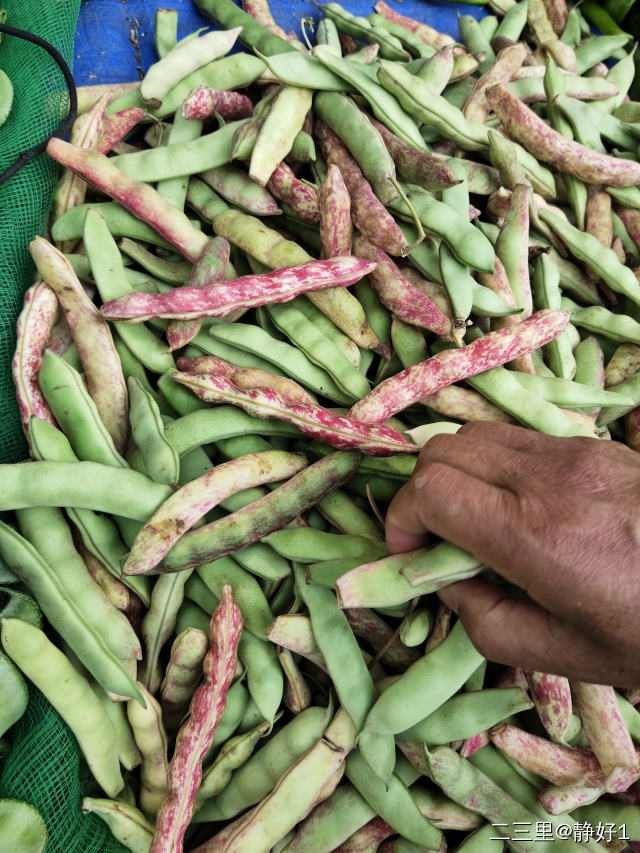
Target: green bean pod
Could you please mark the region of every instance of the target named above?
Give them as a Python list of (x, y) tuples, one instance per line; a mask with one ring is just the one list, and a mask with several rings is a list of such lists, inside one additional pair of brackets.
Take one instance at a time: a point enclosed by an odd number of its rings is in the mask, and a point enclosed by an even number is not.
[(250, 759), (259, 740), (267, 734), (270, 727), (268, 722), (264, 721), (248, 731), (225, 741), (215, 760), (204, 772), (201, 784), (196, 797), (195, 807), (196, 811), (207, 801), (219, 794), (231, 780), (233, 772), (241, 767)]
[[(56, 576), (66, 596), (91, 616), (91, 621), (95, 631), (104, 638), (104, 642), (114, 656), (122, 660), (140, 659), (142, 655), (139, 641), (127, 617), (108, 600), (91, 576), (84, 561), (74, 546), (70, 530), (61, 510), (51, 507), (35, 507), (17, 511), (17, 520), (22, 535), (37, 551)], [(38, 588), (34, 586), (33, 593), (39, 595)]]
[(274, 645), (258, 638), (248, 631), (244, 631), (241, 637), (238, 649), (238, 655), (247, 673), (247, 684), (250, 695), (262, 715), (262, 719), (267, 720), (272, 725), (282, 700), (284, 684), (282, 671), (278, 662)]
[(179, 455), (173, 446), (166, 438), (161, 414), (152, 396), (147, 392), (139, 381), (132, 377), (128, 381), (130, 408), (130, 420), (133, 439), (141, 452), (147, 473), (156, 482), (168, 485), (176, 485), (179, 477)]
[(291, 340), (307, 357), (311, 361), (328, 373), (341, 391), (352, 399), (359, 399), (370, 391), (369, 382), (330, 338), (326, 336), (318, 326), (309, 323), (305, 314), (291, 302), (279, 304), (272, 304), (267, 307), (268, 313), (275, 326)]
[(103, 799), (91, 797), (85, 797), (81, 803), (82, 812), (86, 814), (96, 814), (106, 823), (114, 838), (133, 853), (146, 853), (150, 848), (154, 833), (154, 827), (135, 806), (120, 801)]
[(227, 584), (232, 587), (234, 598), (242, 613), (244, 627), (260, 639), (266, 640), (267, 630), (274, 617), (268, 602), (260, 585), (255, 578), (241, 567), (231, 557), (223, 557), (213, 562), (197, 567), (197, 574), (215, 596), (219, 597), (223, 586)]
[(124, 785), (118, 761), (115, 729), (86, 679), (78, 673), (62, 652), (56, 648), (41, 630), (21, 620), (4, 618), (2, 622), (0, 632), (4, 650), (56, 709), (70, 728), (75, 736), (92, 773), (105, 792), (112, 797), (116, 796)]
[(285, 484), (248, 507), (211, 524), (190, 532), (176, 543), (160, 565), (159, 571), (176, 571), (187, 566), (201, 565), (256, 541), (296, 517), (325, 496), (329, 491), (342, 485), (354, 472), (360, 461), (360, 454), (347, 451), (334, 453), (325, 459), (315, 463), (293, 477)]
[(320, 92), (314, 97), (314, 113), (334, 131), (351, 153), (379, 199), (385, 205), (398, 198), (395, 165), (379, 133), (366, 116), (350, 98), (338, 93)]
[(40, 384), (44, 395), (57, 421), (66, 434), (77, 457), (84, 461), (91, 461), (111, 466), (126, 468), (126, 462), (116, 449), (111, 436), (104, 425), (93, 400), (87, 391), (81, 375), (60, 356), (54, 354), (51, 350), (47, 350), (44, 355), (40, 373)]
[(426, 146), (414, 122), (398, 103), (396, 99), (391, 95), (374, 79), (353, 63), (336, 56), (325, 48), (316, 48), (312, 54), (326, 67), (345, 79), (358, 92), (367, 100), (376, 118), (391, 131), (410, 145), (421, 150), (425, 150)]
[(0, 557), (30, 589), (37, 593), (36, 599), (43, 613), (93, 676), (105, 689), (117, 694), (141, 699), (141, 695), (120, 661), (114, 655), (101, 635), (73, 597), (69, 596), (56, 574), (45, 562), (33, 546), (8, 525), (0, 522)]
[(138, 686), (147, 705), (143, 708), (139, 703), (132, 701), (127, 702), (127, 712), (136, 743), (142, 756), (140, 783), (139, 803), (142, 812), (149, 821), (155, 820), (157, 812), (167, 793), (167, 775), (168, 769), (167, 748), (167, 738), (163, 725), (160, 705), (147, 689), (138, 681)]
[(253, 755), (242, 767), (236, 770), (226, 787), (214, 798), (206, 802), (194, 816), (194, 822), (226, 820), (233, 817), (248, 807), (262, 800), (272, 789), (278, 780), (322, 735), (327, 725), (332, 709), (312, 706), (299, 714), (271, 737), (260, 750)]
[(357, 751), (351, 753), (347, 759), (345, 774), (370, 807), (402, 836), (423, 848), (436, 850), (440, 848), (442, 834), (420, 812), (407, 787), (396, 775), (392, 775), (387, 786), (373, 775), (363, 757)]
[[(558, 268), (547, 254), (542, 254), (535, 264), (532, 282), (533, 294), (537, 308), (559, 309), (561, 305), (560, 274)], [(572, 379), (576, 370), (576, 364), (570, 339), (566, 331), (545, 346), (545, 352), (551, 369), (557, 377)]]
[(403, 62), (410, 59), (410, 55), (404, 49), (400, 40), (383, 28), (374, 26), (365, 18), (353, 15), (335, 2), (322, 5), (316, 2), (316, 7), (322, 11), (325, 16), (334, 22), (339, 31), (348, 35), (357, 40), (364, 40), (371, 43), (378, 43), (380, 47), (380, 55), (388, 59)]

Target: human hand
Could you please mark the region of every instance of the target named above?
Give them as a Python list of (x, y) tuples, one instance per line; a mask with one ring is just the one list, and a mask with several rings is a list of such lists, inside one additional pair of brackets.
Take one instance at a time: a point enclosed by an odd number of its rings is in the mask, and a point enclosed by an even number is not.
[(640, 598), (640, 455), (618, 442), (581, 438), (558, 438), (500, 423), (476, 422), (465, 424), (456, 434), (436, 435), (423, 447), (413, 477), (395, 496), (386, 515), (386, 539), (390, 554), (423, 546), (432, 532), (466, 550), (527, 594), (527, 598), (513, 596), (507, 588), (478, 579), (456, 582), (439, 593), (441, 599), (458, 614), (478, 650), (490, 660), (587, 681), (631, 687), (640, 684), (640, 634), (638, 630)]

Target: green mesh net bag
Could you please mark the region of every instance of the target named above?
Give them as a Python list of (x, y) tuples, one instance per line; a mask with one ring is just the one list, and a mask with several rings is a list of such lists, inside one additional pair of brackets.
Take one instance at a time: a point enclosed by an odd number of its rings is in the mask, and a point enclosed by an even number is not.
[[(29, 706), (21, 719), (10, 731), (11, 746), (8, 755), (1, 761), (0, 797), (27, 801), (37, 808), (47, 825), (48, 839), (45, 853), (126, 853), (127, 849), (114, 839), (105, 823), (96, 815), (83, 815), (80, 809), (81, 798), (80, 755), (75, 738), (59, 715), (38, 691), (32, 688)], [(15, 344), (15, 326), (24, 293), (33, 280), (34, 269), (27, 247), (34, 235), (45, 231), (58, 173), (57, 164), (41, 153), (0, 187), (0, 462), (16, 462), (26, 457), (27, 449), (21, 429), (10, 367)], [(52, 58), (43, 48), (12, 36), (3, 36), (0, 46), (0, 65), (14, 86), (14, 99), (10, 116), (0, 130), (0, 174), (22, 154), (52, 134), (68, 113), (69, 96), (62, 73)], [(6, 9), (6, 24), (32, 32), (53, 45), (70, 65), (80, 0), (0, 0), (0, 8)]]
[[(29, 162), (0, 188), (0, 462), (15, 462), (25, 458), (27, 450), (20, 424), (11, 375), (10, 364), (15, 344), (15, 326), (24, 292), (32, 281), (33, 267), (27, 246), (36, 233), (44, 233), (58, 173), (57, 165), (43, 153)], [(14, 88), (13, 106), (6, 122), (0, 129), (0, 172), (4, 171), (24, 152), (51, 135), (67, 114), (69, 102), (68, 92), (62, 74), (51, 56), (39, 46), (6, 34), (0, 44), (0, 66), (10, 78)], [(72, 62), (74, 34), (80, 0), (0, 0), (0, 8), (6, 9), (6, 24), (29, 31), (51, 43), (63, 56), (68, 63)]]
[(0, 797), (19, 799), (30, 803), (38, 809), (47, 827), (48, 836), (45, 853), (127, 853), (127, 848), (114, 839), (105, 823), (95, 814), (82, 814), (80, 807), (82, 792), (80, 777), (80, 759), (75, 739), (66, 725), (40, 692), (32, 687), (30, 701), (25, 714), (11, 731), (12, 743), (11, 751), (4, 763), (0, 777)]

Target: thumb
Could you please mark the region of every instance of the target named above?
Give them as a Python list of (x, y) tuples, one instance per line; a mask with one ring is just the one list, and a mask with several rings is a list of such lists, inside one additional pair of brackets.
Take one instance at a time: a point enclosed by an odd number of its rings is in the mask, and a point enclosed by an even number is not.
[(621, 685), (633, 677), (621, 663), (616, 673), (611, 651), (592, 641), (529, 599), (514, 598), (503, 588), (476, 578), (452, 584), (438, 591), (439, 598), (458, 615), (477, 650), (489, 660), (503, 664), (590, 681)]

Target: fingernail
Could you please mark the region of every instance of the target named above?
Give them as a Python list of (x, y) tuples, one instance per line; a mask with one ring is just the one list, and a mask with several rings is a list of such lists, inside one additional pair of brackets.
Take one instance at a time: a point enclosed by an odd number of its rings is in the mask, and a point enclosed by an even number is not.
[(443, 587), (437, 594), (441, 601), (452, 611), (457, 614), (458, 604), (457, 596), (454, 590), (450, 587)]

